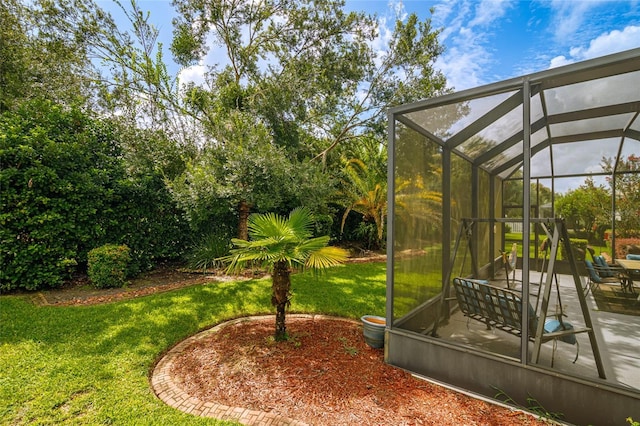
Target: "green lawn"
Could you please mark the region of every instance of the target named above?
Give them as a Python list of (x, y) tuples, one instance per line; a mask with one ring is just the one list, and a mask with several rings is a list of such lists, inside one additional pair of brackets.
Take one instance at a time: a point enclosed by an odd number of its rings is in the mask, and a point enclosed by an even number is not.
[[(506, 233), (505, 236), (505, 250), (510, 253), (512, 243), (515, 242), (517, 243), (518, 251), (518, 257), (522, 257), (522, 234), (516, 233)], [(603, 246), (590, 244), (589, 246), (595, 250), (595, 253), (607, 252), (611, 256), (611, 251), (609, 247)], [(530, 253), (535, 253), (535, 235), (532, 233), (530, 236), (531, 245), (530, 246)]]
[[(148, 375), (155, 361), (169, 347), (199, 330), (235, 317), (271, 313), (269, 279), (229, 283), (213, 283), (111, 304), (74, 307), (39, 307), (32, 304), (27, 296), (0, 296), (0, 424), (143, 424), (147, 425), (206, 424), (234, 424), (190, 416), (168, 407), (154, 396), (149, 386)], [(356, 319), (365, 314), (385, 315), (385, 263), (351, 264), (329, 270), (316, 276), (312, 273), (293, 275), (294, 296), (290, 312), (332, 314)]]

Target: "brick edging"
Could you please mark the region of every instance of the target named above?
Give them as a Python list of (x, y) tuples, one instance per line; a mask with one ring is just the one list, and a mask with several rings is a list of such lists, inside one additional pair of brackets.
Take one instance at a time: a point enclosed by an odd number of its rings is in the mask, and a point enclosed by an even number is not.
[[(174, 360), (193, 343), (203, 339), (211, 334), (219, 331), (225, 327), (248, 321), (258, 321), (275, 317), (272, 315), (244, 317), (222, 323), (187, 338), (176, 345), (167, 352), (155, 366), (150, 376), (150, 386), (157, 397), (168, 405), (189, 414), (204, 417), (215, 418), (221, 420), (235, 420), (245, 425), (260, 426), (277, 426), (281, 425), (306, 426), (306, 423), (280, 415), (256, 410), (251, 410), (241, 407), (233, 407), (209, 401), (204, 401), (188, 394), (173, 379), (171, 372)], [(287, 318), (318, 319), (340, 319), (353, 322), (353, 320), (322, 315), (290, 314)]]

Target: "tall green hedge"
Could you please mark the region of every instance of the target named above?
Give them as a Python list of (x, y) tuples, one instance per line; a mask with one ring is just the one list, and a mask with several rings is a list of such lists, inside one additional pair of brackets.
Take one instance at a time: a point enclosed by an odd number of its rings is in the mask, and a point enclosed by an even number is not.
[(133, 261), (141, 268), (148, 267), (155, 259), (180, 256), (186, 234), (180, 211), (173, 204), (160, 176), (154, 170), (129, 172), (123, 155), (121, 138), (117, 127), (106, 121), (94, 119), (79, 110), (55, 105), (46, 101), (32, 101), (17, 110), (0, 115), (0, 263), (0, 291), (22, 288), (30, 290), (58, 286), (76, 269), (76, 265), (86, 266), (88, 251), (107, 242), (126, 244), (131, 248)]

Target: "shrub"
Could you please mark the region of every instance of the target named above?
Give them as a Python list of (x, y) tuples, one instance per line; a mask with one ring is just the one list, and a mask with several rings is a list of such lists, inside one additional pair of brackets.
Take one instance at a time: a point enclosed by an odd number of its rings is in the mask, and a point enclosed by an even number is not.
[(0, 214), (0, 290), (10, 290), (23, 287), (29, 290), (59, 286), (73, 269), (74, 263), (86, 263), (87, 246), (103, 237), (101, 216), (110, 214), (108, 203), (111, 183), (116, 181), (125, 170), (117, 165), (117, 149), (109, 129), (75, 109), (68, 110), (43, 101), (34, 101), (13, 112), (0, 115)]
[(625, 258), (627, 254), (632, 253), (636, 254), (637, 249), (640, 245), (640, 238), (616, 238), (616, 258), (623, 259)]
[[(108, 219), (104, 221), (105, 230), (112, 243), (126, 244), (131, 250), (132, 261), (130, 271), (134, 275), (140, 272), (152, 269), (158, 261), (180, 259), (183, 255), (189, 239), (190, 233), (187, 222), (183, 218), (182, 213), (175, 205), (161, 178), (156, 175), (144, 175), (138, 174), (121, 180), (113, 194), (113, 204), (112, 213)], [(103, 239), (100, 243), (108, 242)]]
[(163, 181), (163, 176), (178, 173), (170, 167), (180, 168), (169, 159), (165, 161), (159, 149), (146, 154), (135, 144), (153, 147), (164, 146), (171, 143), (154, 134), (128, 132), (112, 122), (95, 119), (79, 110), (61, 107), (46, 101), (33, 100), (20, 108), (0, 115), (0, 292), (23, 288), (30, 290), (60, 286), (78, 266), (85, 268), (88, 250), (105, 243), (126, 244), (131, 250), (131, 272), (149, 269), (159, 260), (179, 258), (183, 253), (189, 230), (182, 211), (177, 207)]
[(212, 232), (201, 239), (185, 257), (188, 267), (192, 269), (201, 269), (204, 271), (210, 268), (216, 268), (222, 266), (222, 263), (215, 259), (228, 255), (230, 248), (230, 237), (223, 232)]
[(130, 261), (130, 249), (125, 245), (107, 244), (88, 251), (88, 273), (90, 280), (94, 286), (98, 288), (119, 287), (126, 285), (127, 271)]
[(377, 235), (377, 228), (375, 224), (376, 223), (361, 221), (353, 232), (359, 242), (362, 242), (367, 250), (378, 249), (381, 247), (382, 242), (378, 240)]
[[(570, 238), (570, 243), (572, 247), (574, 252), (574, 256), (576, 261), (583, 261), (585, 258), (586, 249), (588, 244), (588, 239)], [(567, 258), (566, 252), (564, 244), (560, 244), (560, 253), (561, 259), (566, 260)]]

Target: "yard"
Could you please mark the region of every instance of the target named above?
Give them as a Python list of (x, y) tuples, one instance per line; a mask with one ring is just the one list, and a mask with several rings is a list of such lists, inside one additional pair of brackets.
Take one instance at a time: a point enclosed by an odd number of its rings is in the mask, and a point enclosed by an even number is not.
[[(99, 298), (88, 289), (75, 290), (71, 306), (66, 306), (59, 293), (12, 295), (0, 297), (0, 368), (3, 373), (0, 379), (0, 417), (4, 424), (213, 424), (226, 423), (185, 414), (162, 403), (153, 393), (149, 385), (150, 369), (168, 348), (200, 330), (232, 318), (271, 313), (269, 279), (255, 279), (232, 281), (204, 281), (196, 279), (194, 285), (122, 300), (112, 294)], [(316, 276), (310, 272), (293, 276), (294, 297), (290, 312), (327, 314), (356, 319), (365, 313), (384, 315), (385, 287), (385, 263), (347, 264)], [(487, 416), (500, 411), (504, 416), (515, 415), (509, 411), (445, 390), (451, 398), (457, 399), (466, 412), (449, 413), (453, 420), (459, 414), (467, 417), (477, 405)], [(39, 305), (38, 301), (47, 300), (61, 305)], [(84, 290), (91, 297), (83, 301), (80, 296)], [(151, 287), (143, 282), (139, 294)]]
[[(214, 282), (112, 303), (75, 306), (37, 306), (30, 295), (0, 296), (0, 424), (140, 424), (142, 418), (145, 424), (212, 424), (211, 420), (196, 418), (169, 407), (158, 400), (151, 391), (148, 380), (150, 369), (163, 352), (176, 343), (199, 330), (229, 319), (242, 316), (272, 313), (270, 302), (270, 279), (256, 279), (236, 282)], [(384, 313), (385, 285), (385, 265), (381, 263), (352, 265), (315, 276), (311, 273), (293, 276), (294, 298), (290, 312), (321, 313), (356, 318), (365, 313)]]

